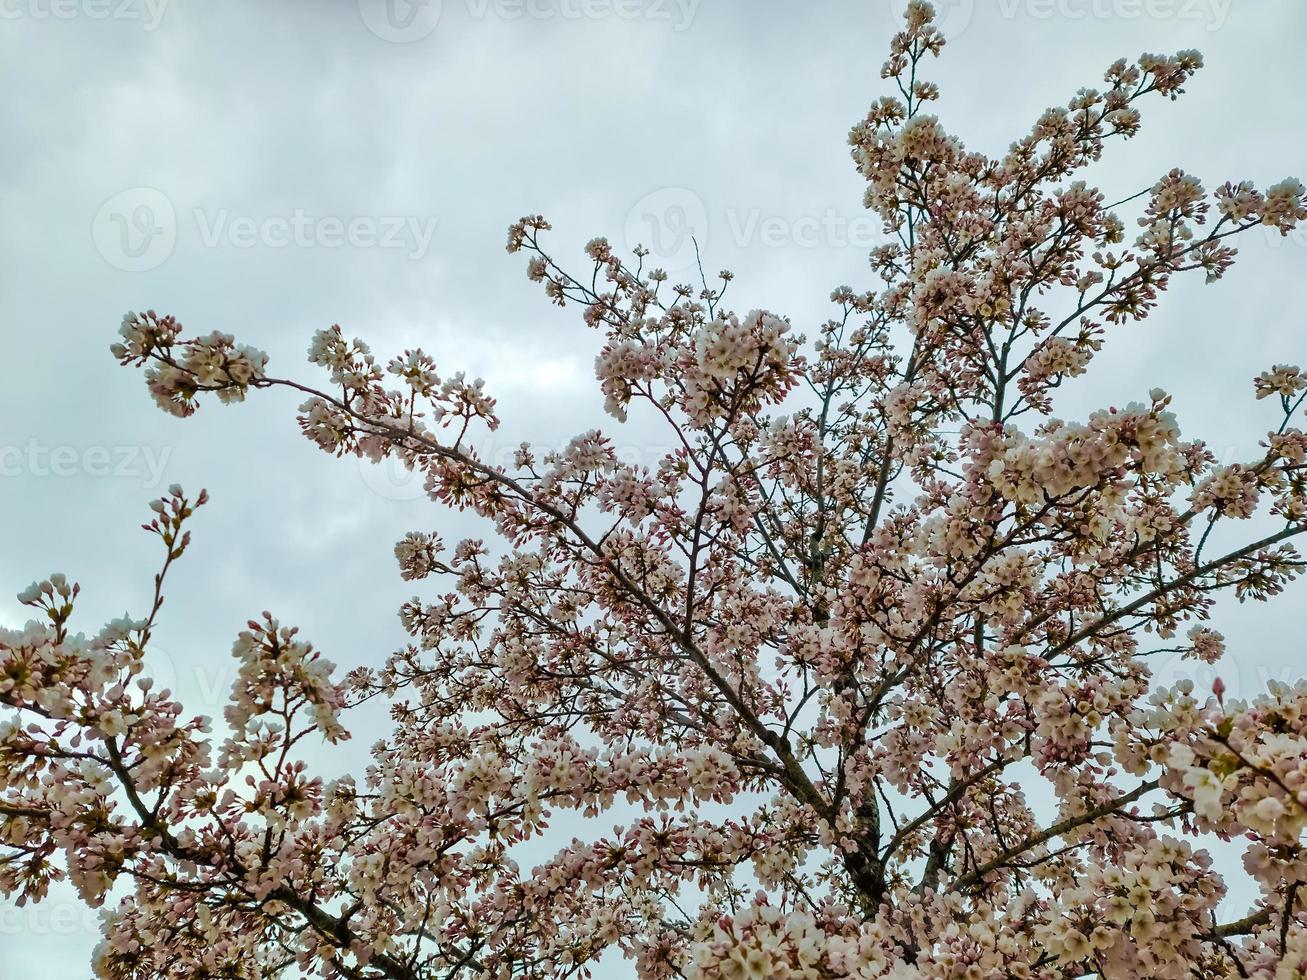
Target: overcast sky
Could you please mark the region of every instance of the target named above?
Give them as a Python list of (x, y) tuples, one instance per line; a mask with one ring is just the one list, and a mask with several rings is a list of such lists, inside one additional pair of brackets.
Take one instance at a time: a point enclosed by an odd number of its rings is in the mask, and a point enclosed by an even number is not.
[[(643, 240), (674, 273), (683, 273), (696, 235), (710, 270), (733, 268), (735, 306), (769, 308), (810, 329), (827, 316), (832, 286), (872, 287), (865, 254), (878, 238), (845, 146), (847, 129), (884, 90), (878, 76), (899, 0), (475, 0), (188, 3), (178, 0), (0, 0), (4, 128), (0, 148), (0, 351), (5, 369), (0, 394), (0, 594), (59, 569), (83, 582), (82, 630), (145, 605), (157, 549), (138, 528), (147, 502), (174, 481), (214, 497), (194, 526), (196, 543), (173, 577), (155, 669), (199, 713), (218, 714), (232, 678), (229, 643), (248, 617), (265, 608), (300, 627), (339, 664), (377, 663), (403, 638), (394, 610), (411, 592), (395, 572), (390, 546), (407, 529), (438, 528), (448, 541), (482, 529), (421, 500), (405, 476), (327, 457), (297, 435), (293, 398), (269, 394), (232, 409), (211, 403), (187, 423), (154, 409), (137, 372), (116, 368), (107, 348), (126, 309), (173, 312), (195, 333), (221, 329), (269, 351), (275, 372), (313, 378), (303, 357), (311, 331), (337, 322), (385, 355), (421, 343), (444, 370), (484, 376), (505, 420), (493, 454), (524, 440), (549, 448), (606, 421), (590, 371), (596, 343), (573, 309), (553, 309), (504, 248), (506, 226), (525, 212), (552, 219), (554, 253), (574, 261), (587, 238), (602, 234), (623, 248)], [(1111, 200), (1135, 193), (1178, 164), (1209, 184), (1249, 177), (1261, 186), (1307, 170), (1307, 103), (1302, 96), (1307, 4), (1293, 0), (1123, 0), (953, 0), (943, 20), (952, 42), (930, 74), (943, 87), (942, 120), (975, 148), (998, 154), (1048, 105), (1063, 102), (1119, 56), (1198, 47), (1208, 62), (1179, 103), (1148, 102), (1139, 139), (1113, 148), (1096, 175)], [(1251, 454), (1271, 408), (1252, 402), (1250, 378), (1275, 361), (1303, 361), (1307, 234), (1285, 240), (1254, 234), (1241, 239), (1241, 261), (1221, 284), (1180, 283), (1149, 323), (1117, 328), (1092, 377), (1068, 393), (1066, 415), (1141, 398), (1154, 385), (1173, 391), (1182, 428), (1233, 460)], [(43, 910), (0, 908), (0, 980), (85, 980), (96, 920), (62, 895)], [(1301, 670), (1307, 613), (1300, 588), (1273, 606), (1224, 611), (1232, 659), (1220, 669), (1236, 695)], [(632, 454), (660, 448), (636, 431), (616, 438)], [(356, 759), (382, 731), (366, 727), (339, 766)], [(0, 623), (25, 620), (17, 601), (3, 599)]]

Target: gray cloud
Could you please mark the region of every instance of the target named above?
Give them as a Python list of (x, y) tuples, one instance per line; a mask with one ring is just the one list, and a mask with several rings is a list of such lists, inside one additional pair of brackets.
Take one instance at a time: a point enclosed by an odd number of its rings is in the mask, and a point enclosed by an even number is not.
[[(296, 434), (293, 399), (268, 396), (179, 423), (151, 407), (138, 374), (115, 368), (106, 348), (123, 310), (148, 307), (174, 313), (195, 330), (223, 329), (270, 351), (276, 370), (309, 374), (302, 358), (311, 330), (337, 322), (381, 351), (422, 343), (445, 369), (485, 375), (506, 419), (496, 450), (523, 440), (556, 447), (573, 432), (610, 424), (589, 378), (595, 344), (574, 310), (553, 309), (503, 248), (506, 225), (523, 213), (543, 212), (555, 222), (554, 249), (566, 259), (590, 237), (660, 236), (671, 257), (689, 230), (701, 237), (708, 269), (733, 268), (735, 303), (769, 307), (811, 327), (825, 318), (833, 285), (869, 286), (858, 179), (843, 143), (848, 128), (876, 95), (895, 0), (446, 0), (422, 9), (353, 3), (200, 3), (171, 0), (0, 0), (0, 61), (6, 92), (6, 137), (0, 147), (0, 352), (8, 369), (0, 394), (0, 447), (66, 447), (67, 471), (24, 464), (0, 477), (6, 531), (0, 585), (10, 593), (54, 569), (83, 581), (83, 629), (145, 604), (156, 551), (139, 529), (152, 471), (113, 476), (87, 462), (124, 451), (163, 462), (157, 480), (209, 488), (215, 500), (196, 522), (196, 545), (177, 571), (159, 639), (179, 691), (215, 714), (231, 639), (247, 617), (265, 607), (302, 627), (339, 664), (376, 663), (403, 638), (393, 611), (411, 593), (394, 571), (389, 545), (410, 528), (439, 527), (448, 539), (486, 529), (417, 499), (401, 476), (321, 455)], [(1209, 62), (1179, 103), (1150, 105), (1140, 138), (1113, 149), (1096, 176), (1124, 198), (1179, 163), (1211, 183), (1245, 176), (1263, 184), (1307, 168), (1298, 75), (1307, 8), (1293, 0), (1231, 5), (1214, 0), (951, 0), (946, 17), (952, 41), (933, 74), (945, 93), (940, 115), (974, 147), (998, 153), (1046, 107), (1095, 82), (1117, 56), (1198, 46)], [(1173, 391), (1186, 434), (1204, 433), (1219, 452), (1251, 451), (1257, 436), (1250, 377), (1275, 360), (1301, 360), (1307, 238), (1253, 238), (1242, 245), (1242, 263), (1218, 286), (1180, 283), (1148, 325), (1118, 328), (1092, 379), (1067, 391), (1066, 414), (1138, 398), (1156, 384)], [(1266, 619), (1259, 609), (1227, 609), (1222, 620), (1246, 677), (1278, 676), (1300, 657), (1307, 605), (1289, 598)], [(83, 979), (94, 936), (81, 922), (52, 942), (52, 924), (0, 916), (0, 946), (14, 975)], [(376, 733), (368, 730), (330, 765), (357, 762)], [(657, 440), (636, 428), (617, 437), (635, 453)], [(382, 224), (400, 222), (400, 247), (381, 245)]]

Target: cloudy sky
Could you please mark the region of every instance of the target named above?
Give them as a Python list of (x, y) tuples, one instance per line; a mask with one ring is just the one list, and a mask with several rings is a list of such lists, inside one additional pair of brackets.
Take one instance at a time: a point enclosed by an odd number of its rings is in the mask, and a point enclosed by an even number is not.
[[(555, 254), (572, 257), (595, 234), (627, 247), (643, 241), (673, 273), (684, 273), (694, 235), (710, 270), (732, 268), (735, 305), (768, 307), (809, 328), (825, 319), (832, 286), (871, 287), (865, 253), (878, 240), (845, 146), (847, 128), (883, 90), (877, 75), (901, 0), (467, 0), (196, 3), (183, 0), (0, 0), (4, 133), (0, 148), (0, 348), (6, 375), (0, 390), (0, 594), (59, 569), (83, 582), (82, 629), (144, 606), (157, 552), (138, 527), (147, 502), (171, 482), (209, 489), (214, 501), (195, 523), (196, 544), (173, 578), (155, 669), (198, 712), (218, 714), (233, 675), (227, 649), (246, 618), (267, 607), (346, 665), (379, 662), (403, 637), (393, 610), (411, 593), (394, 570), (390, 544), (407, 529), (438, 528), (450, 540), (480, 529), (421, 500), (405, 475), (326, 457), (296, 434), (293, 399), (269, 394), (233, 409), (211, 404), (184, 424), (153, 409), (138, 373), (116, 368), (107, 350), (124, 310), (154, 307), (201, 333), (219, 328), (269, 351), (275, 371), (312, 377), (302, 359), (311, 331), (337, 322), (384, 354), (421, 343), (443, 368), (484, 376), (506, 419), (494, 454), (525, 440), (549, 448), (605, 421), (590, 371), (596, 342), (573, 311), (552, 308), (504, 248), (506, 226), (525, 212), (549, 216)], [(1307, 5), (1295, 0), (1121, 0), (952, 0), (943, 21), (951, 42), (932, 74), (943, 88), (942, 119), (972, 146), (994, 153), (1121, 56), (1198, 47), (1209, 62), (1178, 103), (1149, 102), (1140, 138), (1114, 149), (1095, 175), (1111, 200), (1131, 195), (1177, 164), (1208, 182), (1307, 176), (1307, 104), (1301, 96)], [(1252, 401), (1250, 378), (1271, 363), (1305, 358), (1307, 235), (1244, 237), (1240, 265), (1218, 286), (1181, 283), (1149, 323), (1119, 328), (1093, 374), (1060, 407), (1067, 416), (1139, 398), (1156, 385), (1174, 392), (1184, 433), (1203, 436), (1229, 460), (1249, 455), (1270, 417)], [(0, 905), (0, 979), (84, 980), (96, 921), (63, 895), (41, 910)], [(1301, 588), (1273, 607), (1224, 611), (1232, 659), (1220, 669), (1236, 694), (1300, 672), (1307, 615)], [(657, 450), (635, 431), (616, 439), (631, 454)], [(25, 619), (16, 601), (0, 599), (0, 624)], [(350, 764), (381, 731), (368, 729), (338, 765)]]

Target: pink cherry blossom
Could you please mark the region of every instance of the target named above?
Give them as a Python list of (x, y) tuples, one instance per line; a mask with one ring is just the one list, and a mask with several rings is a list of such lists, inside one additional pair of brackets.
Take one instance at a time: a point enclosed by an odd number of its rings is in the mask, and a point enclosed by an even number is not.
[[(380, 358), (334, 325), (310, 340), (317, 384), (271, 374), (267, 356), (224, 333), (191, 334), (171, 315), (128, 313), (113, 356), (140, 368), (158, 405), (179, 417), (271, 387), (297, 390), (303, 434), (327, 453), (397, 459), (420, 475), (431, 500), (479, 514), (493, 537), (452, 543), (417, 529), (394, 546), (400, 574), (417, 592), (399, 611), (410, 641), (380, 668), (340, 671), (295, 629), (262, 611), (233, 642), (237, 676), (221, 721), (198, 717), (150, 682), (152, 638), (170, 571), (188, 549), (190, 517), (208, 499), (171, 488), (145, 527), (164, 547), (146, 609), (87, 636), (72, 628), (80, 587), (55, 574), (19, 593), (34, 619), (0, 641), (0, 893), (38, 902), (63, 878), (107, 915), (93, 970), (103, 980), (308, 976), (404, 980), (635, 975), (648, 978), (1261, 978), (1307, 976), (1307, 681), (1243, 700), (1152, 681), (1158, 655), (1220, 662), (1227, 642), (1209, 623), (1215, 596), (1274, 597), (1304, 566), (1292, 540), (1307, 531), (1307, 438), (1300, 427), (1307, 382), (1297, 367), (1272, 365), (1248, 393), (1259, 451), (1225, 464), (1183, 429), (1164, 390), (1072, 420), (1054, 414), (1059, 387), (1155, 308), (1176, 276), (1225, 279), (1235, 260), (1232, 238), (1266, 224), (1286, 234), (1307, 219), (1302, 183), (1205, 185), (1178, 168), (1144, 184), (1134, 212), (1108, 203), (1083, 172), (1140, 130), (1144, 104), (1178, 97), (1202, 61), (1194, 51), (1119, 61), (994, 157), (966, 148), (931, 111), (941, 92), (923, 77), (944, 44), (930, 4), (912, 0), (882, 73), (889, 90), (850, 131), (851, 155), (890, 242), (871, 252), (875, 289), (835, 288), (831, 319), (806, 331), (779, 313), (726, 307), (730, 275), (685, 285), (594, 238), (575, 276), (545, 250), (546, 220), (530, 215), (509, 229), (508, 251), (527, 253), (527, 277), (596, 332), (596, 380), (616, 429), (635, 413), (662, 426), (671, 449), (652, 462), (624, 463), (609, 431), (588, 431), (543, 456), (523, 447), (508, 466), (479, 458), (474, 436), (501, 423), (486, 387), (421, 349)], [(305, 746), (346, 739), (363, 702), (387, 702), (392, 720), (362, 773), (331, 779), (312, 771)], [(1213, 838), (1239, 845), (1259, 897), (1249, 910), (1226, 914), (1227, 878), (1204, 848)]]

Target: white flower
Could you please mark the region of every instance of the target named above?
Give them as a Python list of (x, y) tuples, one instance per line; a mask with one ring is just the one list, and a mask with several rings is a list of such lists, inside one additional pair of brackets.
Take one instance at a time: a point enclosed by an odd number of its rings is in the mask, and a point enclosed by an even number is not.
[(1186, 775), (1186, 784), (1192, 787), (1194, 808), (1196, 813), (1214, 822), (1219, 822), (1223, 815), (1222, 802), (1223, 786), (1222, 781), (1207, 768), (1191, 768)]

